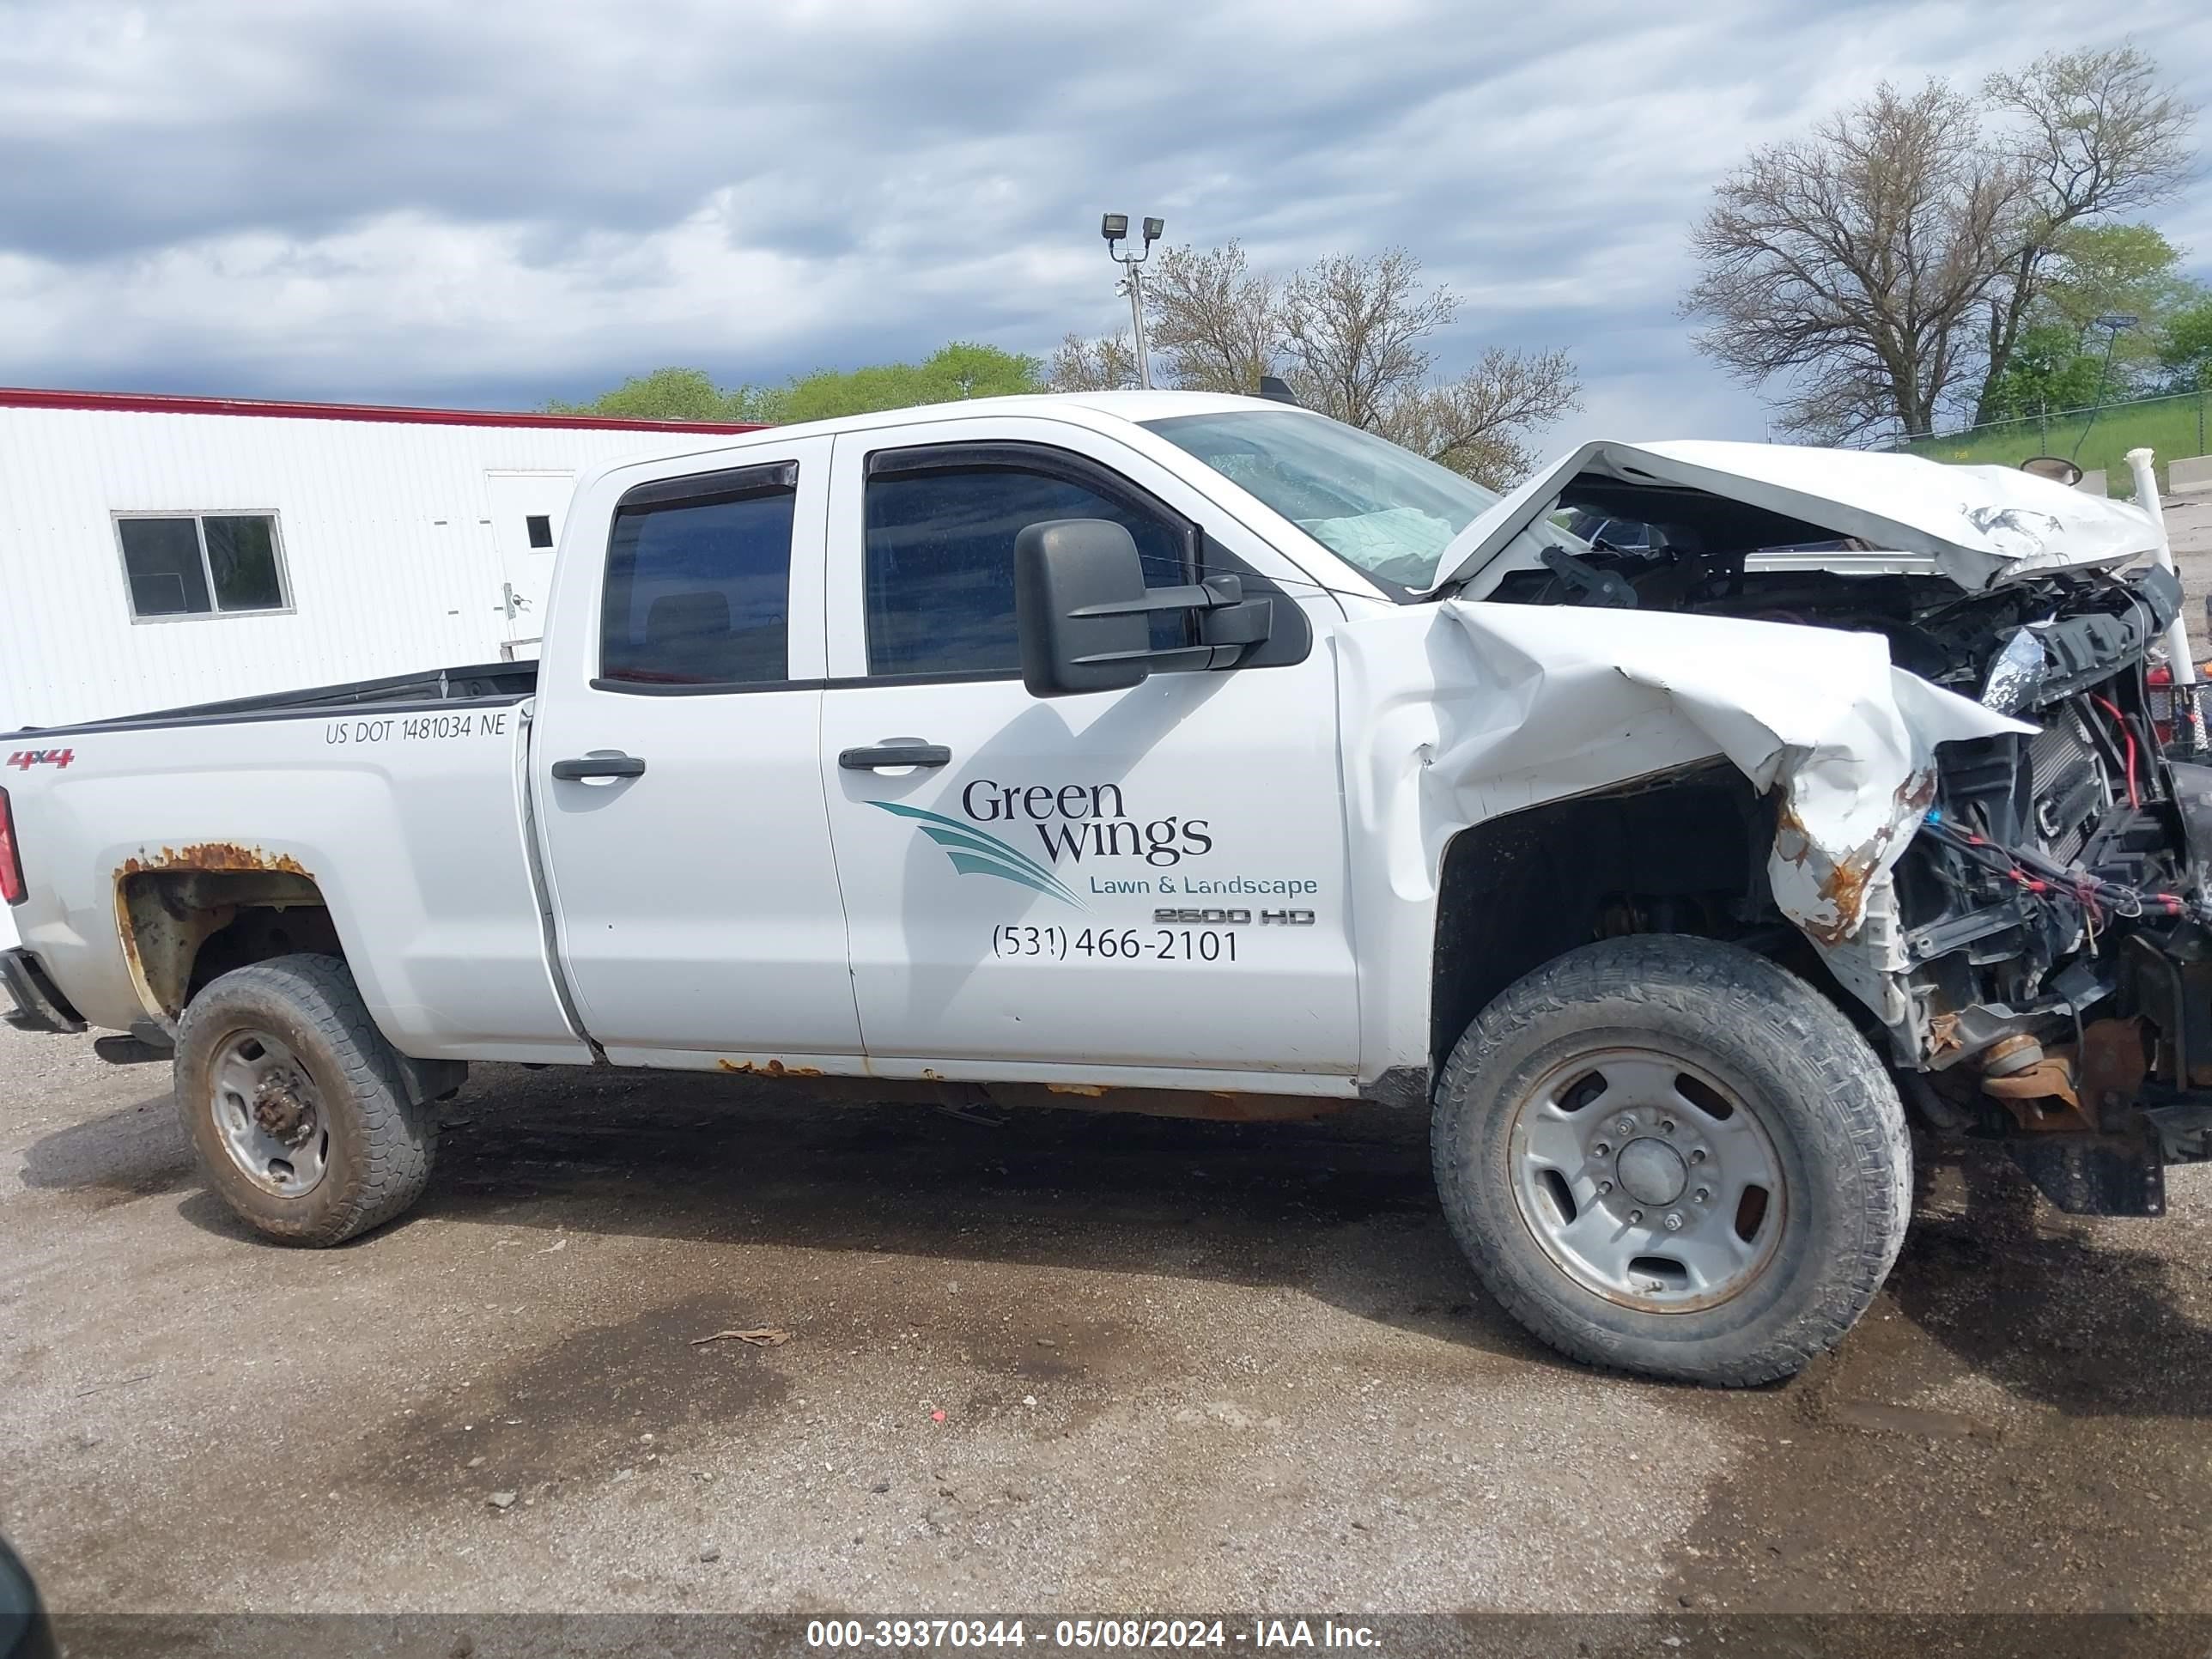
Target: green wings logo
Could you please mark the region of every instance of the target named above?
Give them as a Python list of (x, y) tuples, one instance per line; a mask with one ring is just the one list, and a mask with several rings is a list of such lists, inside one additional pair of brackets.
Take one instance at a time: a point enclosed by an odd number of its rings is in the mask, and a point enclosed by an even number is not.
[(923, 834), (943, 848), (955, 869), (960, 873), (991, 876), (1041, 892), (1080, 909), (1088, 908), (1057, 876), (1051, 867), (1027, 855), (1008, 843), (959, 820), (941, 814), (898, 803), (879, 800), (870, 803), (896, 816), (915, 820)]

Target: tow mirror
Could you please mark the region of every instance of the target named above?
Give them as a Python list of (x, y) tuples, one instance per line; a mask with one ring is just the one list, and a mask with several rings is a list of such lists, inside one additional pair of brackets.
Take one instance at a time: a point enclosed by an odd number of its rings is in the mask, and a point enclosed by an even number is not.
[[(1024, 684), (1033, 696), (1048, 697), (1133, 687), (1153, 672), (1201, 671), (1231, 666), (1272, 633), (1272, 599), (1243, 598), (1241, 577), (1222, 574), (1193, 585), (1147, 589), (1138, 550), (1126, 526), (1106, 520), (1060, 520), (1030, 525), (1019, 532), (1015, 544), (1016, 611)], [(1155, 613), (1197, 612), (1200, 645), (1160, 650), (1152, 648), (1150, 619)]]
[(2078, 485), (2085, 475), (2081, 465), (2069, 459), (2050, 456), (2037, 456), (2020, 462), (2021, 470), (2033, 475), (2051, 479), (2069, 486)]

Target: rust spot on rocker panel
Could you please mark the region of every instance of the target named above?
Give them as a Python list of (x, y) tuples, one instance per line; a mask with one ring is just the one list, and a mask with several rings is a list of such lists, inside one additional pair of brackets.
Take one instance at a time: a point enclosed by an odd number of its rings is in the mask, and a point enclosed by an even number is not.
[(781, 1060), (773, 1058), (762, 1062), (742, 1061), (724, 1058), (717, 1060), (717, 1069), (726, 1074), (781, 1078), (820, 1078), (825, 1074), (818, 1068), (786, 1066)]

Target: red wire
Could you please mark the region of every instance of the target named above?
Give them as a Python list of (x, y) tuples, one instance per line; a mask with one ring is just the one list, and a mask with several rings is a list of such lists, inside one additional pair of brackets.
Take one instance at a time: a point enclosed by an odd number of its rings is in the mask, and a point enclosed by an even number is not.
[(2136, 777), (2136, 743), (2130, 726), (2116, 705), (2103, 696), (2092, 694), (2091, 700), (2111, 715), (2119, 728), (2124, 742), (2124, 763), (2130, 808), (2140, 808), (2141, 801)]

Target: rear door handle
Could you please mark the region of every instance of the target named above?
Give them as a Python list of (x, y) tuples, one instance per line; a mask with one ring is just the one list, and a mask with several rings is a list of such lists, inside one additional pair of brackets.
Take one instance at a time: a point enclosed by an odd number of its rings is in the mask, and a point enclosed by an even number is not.
[(647, 766), (644, 759), (621, 754), (590, 756), (556, 762), (550, 771), (555, 781), (573, 781), (602, 779), (633, 778), (644, 775)]
[(949, 764), (952, 755), (948, 746), (915, 741), (902, 740), (843, 750), (838, 757), (840, 767), (846, 769), (864, 770), (904, 767), (937, 768)]

